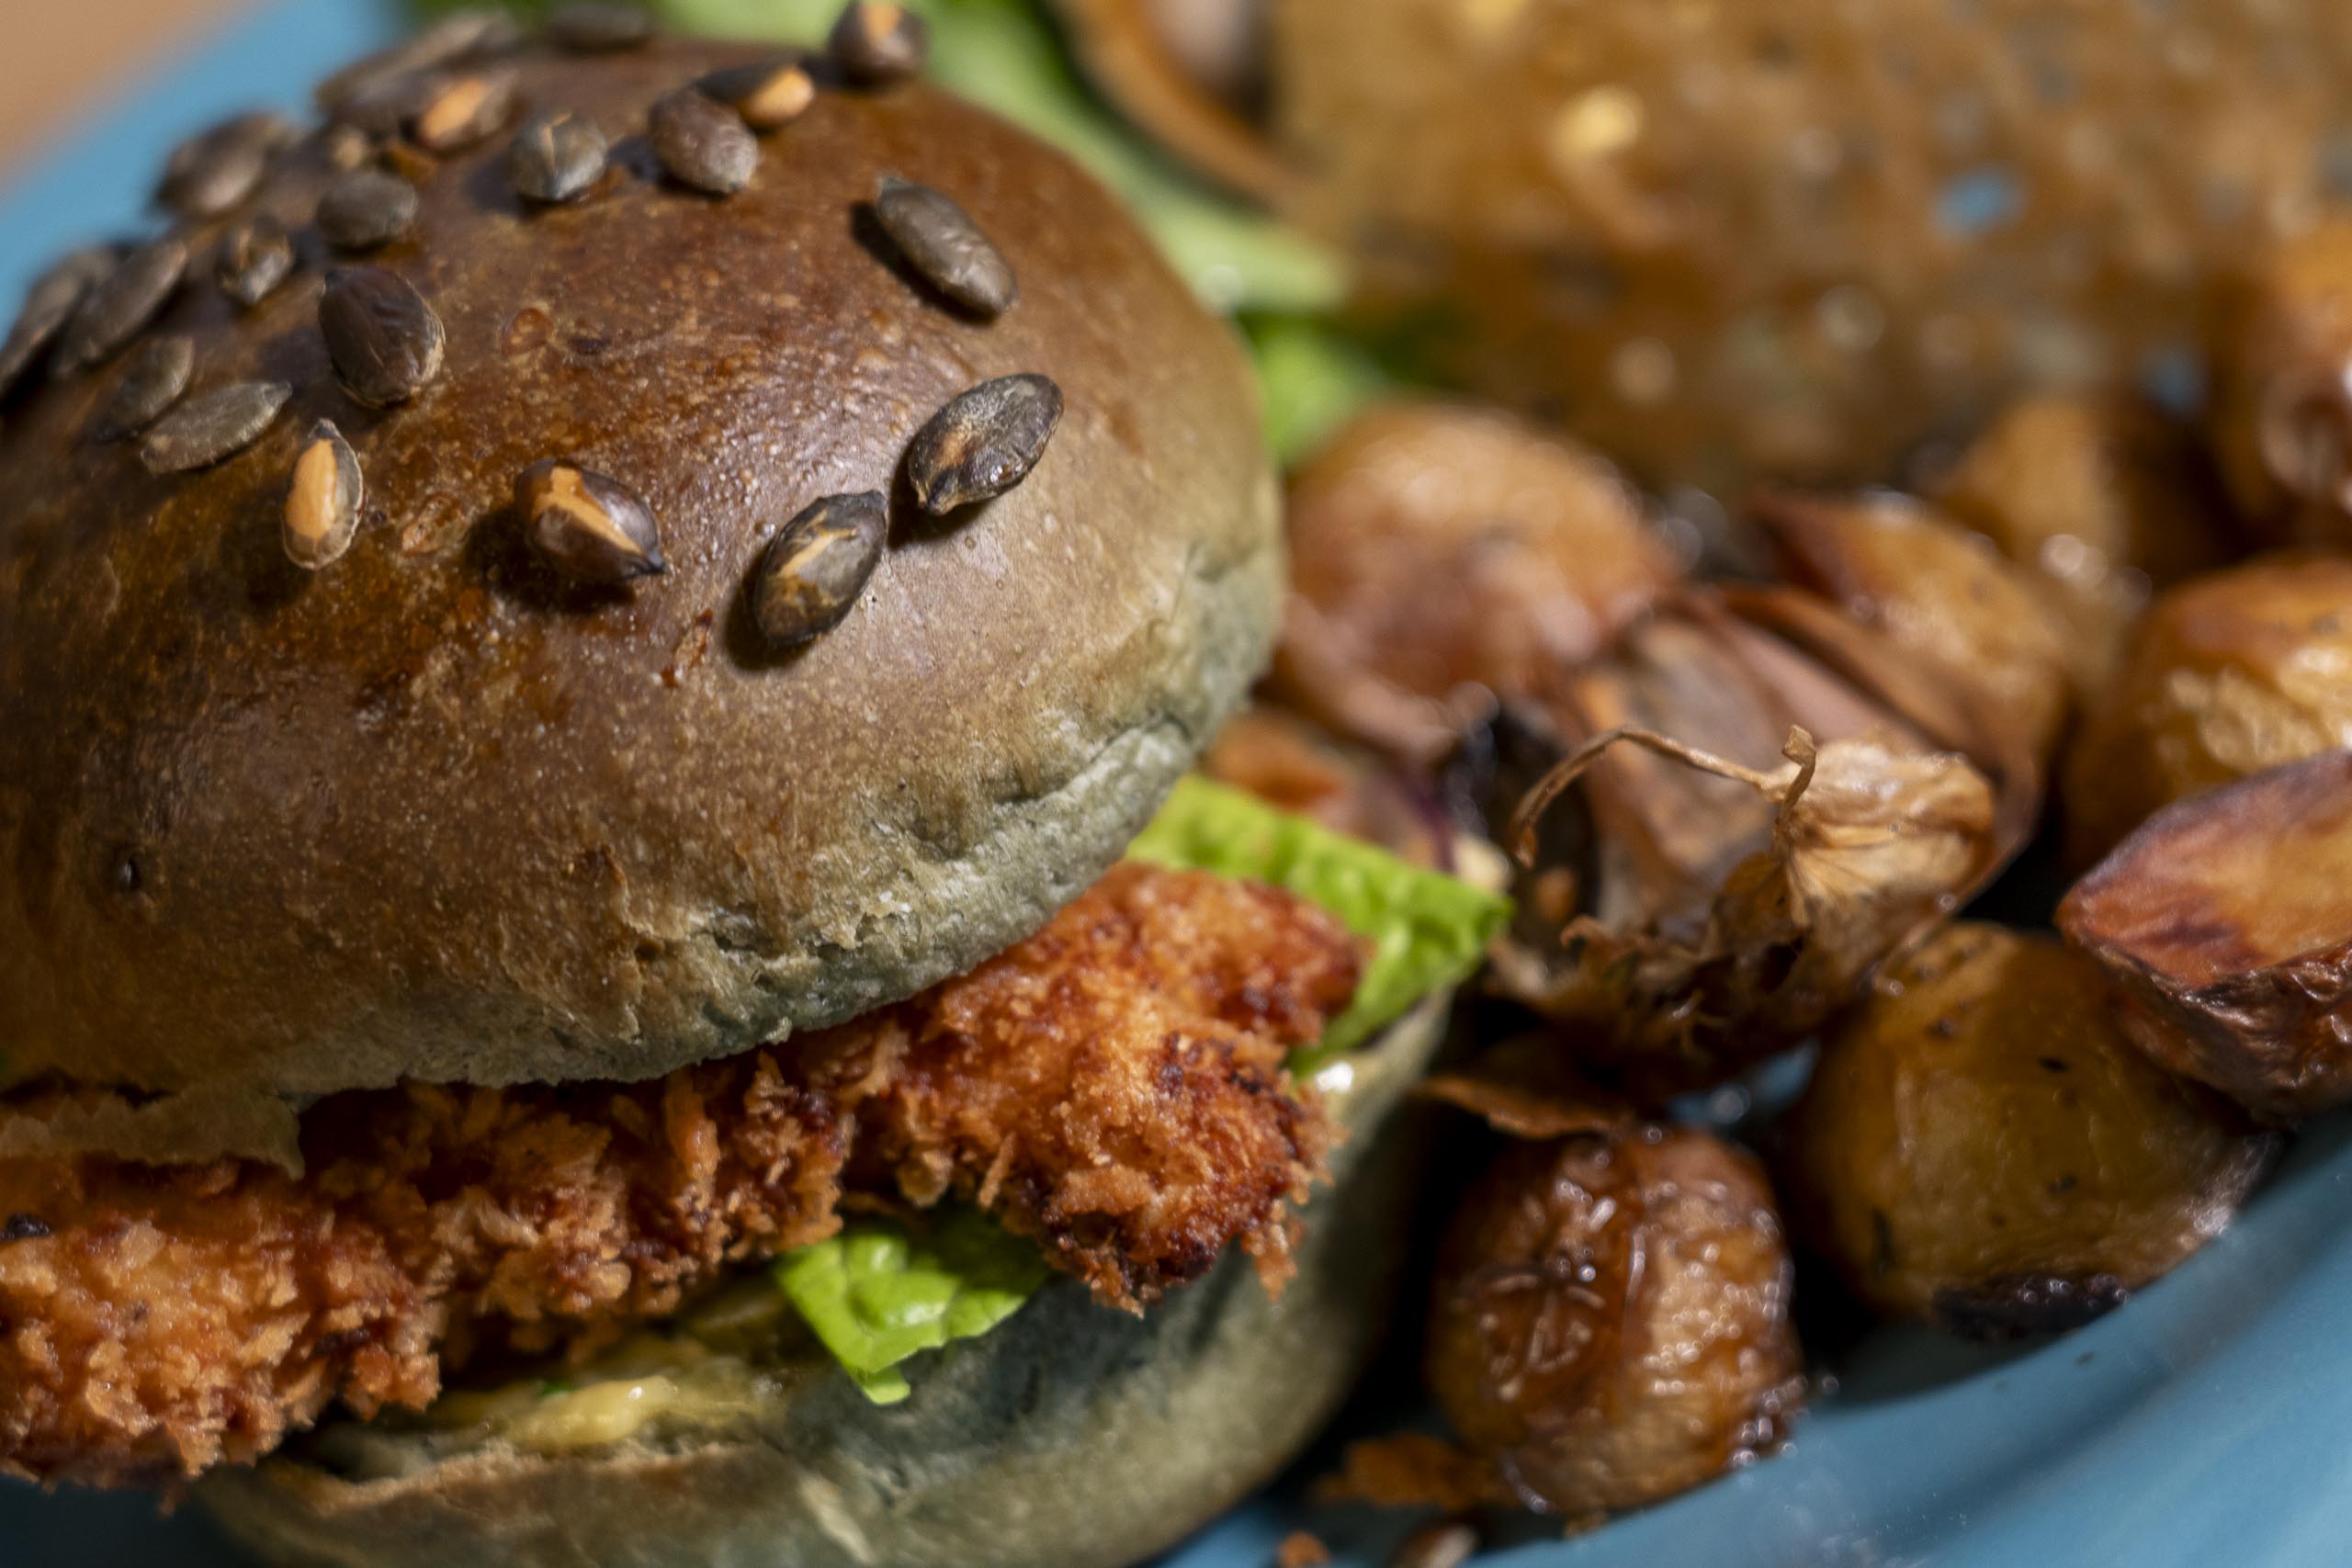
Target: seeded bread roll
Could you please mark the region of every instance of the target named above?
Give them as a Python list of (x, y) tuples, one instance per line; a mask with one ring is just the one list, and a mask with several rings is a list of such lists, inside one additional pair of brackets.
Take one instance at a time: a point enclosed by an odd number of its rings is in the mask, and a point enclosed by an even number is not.
[[(234, 1153), (291, 1158), (293, 1111), (307, 1096), (408, 1077), (482, 1082), (646, 1077), (894, 1001), (1020, 940), (1106, 868), (1264, 662), (1280, 569), (1274, 495), (1244, 358), (1105, 195), (1055, 152), (920, 84), (853, 87), (818, 73), (812, 102), (745, 152), (729, 96), (763, 82), (755, 51), (666, 39), (589, 53), (504, 41), (422, 76), (340, 83), (343, 122), (286, 146), (282, 121), (224, 129), (189, 157), (208, 198), (253, 188), (112, 286), (75, 261), (81, 344), (123, 340), (91, 369), (35, 368), (9, 395), (0, 460), (0, 1086), (49, 1077), (128, 1093), (0, 1130), (0, 1153), (89, 1144), (162, 1159)], [(840, 530), (808, 540), (804, 643), (763, 633), (752, 590), (778, 532), (826, 497), (888, 499), (888, 542), (875, 559), (817, 560)], [(889, 178), (944, 195), (1012, 274), (977, 310), (933, 280), (870, 209)], [(194, 344), (184, 396), (140, 437), (96, 440), (162, 394), (120, 387), (161, 333)], [(1046, 377), (1057, 394), (929, 433), (930, 473), (909, 473), (913, 437), (959, 393), (1008, 377)], [(656, 102), (726, 69), (689, 114)], [(931, 516), (914, 494), (994, 497)], [(257, 184), (221, 162), (263, 157)]]
[(1351, 1134), (1333, 1159), (1333, 1185), (1308, 1207), (1293, 1281), (1271, 1299), (1239, 1253), (1140, 1317), (1100, 1306), (1075, 1280), (1058, 1280), (993, 1331), (919, 1359), (905, 1404), (876, 1407), (820, 1354), (776, 1370), (768, 1390), (704, 1421), (676, 1420), (615, 1442), (550, 1453), (458, 1428), (396, 1438), (350, 1425), (253, 1469), (217, 1472), (196, 1494), (234, 1537), (266, 1562), (291, 1568), (1113, 1568), (1161, 1552), (1266, 1481), (1329, 1418), (1379, 1338), (1403, 1260), (1424, 1132), (1398, 1102), (1427, 1065), (1448, 1014), (1437, 998), (1345, 1059), (1323, 1083), (1333, 1116)]

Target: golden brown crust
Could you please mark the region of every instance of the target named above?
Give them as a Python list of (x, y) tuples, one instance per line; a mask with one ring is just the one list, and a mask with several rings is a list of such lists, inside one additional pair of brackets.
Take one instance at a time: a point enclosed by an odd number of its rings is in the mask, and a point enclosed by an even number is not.
[[(248, 450), (205, 472), (163, 479), (77, 435), (119, 378), (113, 365), (33, 391), (0, 430), (0, 734), (38, 740), (0, 750), (0, 1082), (58, 1072), (87, 1084), (290, 1097), (392, 1082), (646, 1076), (868, 1010), (1005, 947), (1094, 880), (1261, 664), (1278, 563), (1272, 494), (1243, 359), (1107, 197), (1056, 153), (925, 87), (827, 93), (770, 142), (747, 190), (715, 200), (661, 179), (640, 135), (654, 98), (750, 51), (670, 42), (593, 60), (521, 53), (517, 117), (554, 106), (590, 113), (614, 140), (614, 171), (580, 203), (526, 213), (504, 179), (503, 134), (424, 170), (414, 234), (366, 258), (413, 281), (447, 327), (446, 366), (411, 405), (370, 412), (336, 389), (315, 317), (326, 252), (310, 220), (330, 169), (316, 141), (281, 155), (254, 205), (294, 227), (303, 266), (250, 313), (235, 310), (209, 276), (215, 224), (190, 231), (198, 265), (155, 325), (195, 338), (195, 391), (262, 376), (295, 384), (289, 411)], [(850, 618), (800, 654), (773, 657), (749, 634), (742, 589), (769, 535), (820, 493), (889, 487), (907, 439), (949, 397), (989, 375), (1050, 374), (1068, 411), (1037, 469), (1011, 494), (940, 529), (905, 529)], [(528, 558), (507, 507), (517, 470), (563, 454), (628, 484), (660, 515), (670, 572), (616, 592), (566, 586)], [(945, 311), (876, 245), (858, 212), (887, 171), (950, 193), (1005, 253), (1023, 283), (1021, 303), (987, 325)], [(296, 446), (319, 417), (337, 422), (363, 464), (371, 508), (349, 553), (313, 576), (283, 558), (277, 520)], [(290, 1156), (243, 1111), (214, 1145)]]
[(306, 1177), (235, 1160), (175, 1170), (96, 1158), (0, 1163), (0, 1212), (22, 1219), (0, 1246), (0, 1467), (45, 1479), (118, 1483), (165, 1481), (261, 1455), (338, 1398), (363, 1417), (386, 1404), (423, 1405), (438, 1391), (445, 1340), (540, 1350), (678, 1308), (685, 1291), (729, 1268), (831, 1235), (846, 1190), (929, 1206), (952, 1194), (993, 1213), (1107, 1303), (1134, 1310), (1204, 1273), (1238, 1240), (1273, 1285), (1289, 1272), (1293, 1205), (1321, 1168), (1330, 1126), (1295, 1095), (1283, 1062), (1344, 1007), (1359, 973), (1355, 940), (1330, 916), (1270, 886), (1123, 864), (1038, 933), (973, 973), (872, 1017), (646, 1084), (368, 1090), (326, 1100), (305, 1118)]

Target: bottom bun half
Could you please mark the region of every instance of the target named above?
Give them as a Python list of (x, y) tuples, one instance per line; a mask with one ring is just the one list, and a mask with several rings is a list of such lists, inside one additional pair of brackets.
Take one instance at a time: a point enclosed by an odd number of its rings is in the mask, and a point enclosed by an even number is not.
[(813, 1347), (763, 1364), (757, 1376), (612, 1442), (552, 1444), (425, 1420), (405, 1429), (344, 1425), (252, 1470), (220, 1473), (197, 1493), (232, 1537), (273, 1564), (408, 1568), (1118, 1568), (1164, 1550), (1272, 1478), (1334, 1413), (1382, 1334), (1406, 1247), (1420, 1142), (1399, 1105), (1441, 1039), (1447, 1010), (1438, 997), (1317, 1077), (1350, 1137), (1334, 1157), (1332, 1181), (1306, 1206), (1295, 1278), (1273, 1300), (1238, 1253), (1140, 1317), (1100, 1307), (1077, 1281), (1058, 1278), (999, 1328), (922, 1359), (905, 1403), (876, 1406)]

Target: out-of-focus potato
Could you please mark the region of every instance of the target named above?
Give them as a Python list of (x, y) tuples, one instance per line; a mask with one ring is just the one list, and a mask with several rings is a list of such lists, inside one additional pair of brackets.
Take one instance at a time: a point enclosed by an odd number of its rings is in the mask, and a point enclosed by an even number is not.
[(1783, 0), (1745, 5), (1537, 0), (1284, 0), (1275, 7), (1273, 85), (1280, 142), (1310, 181), (1305, 214), (1365, 256), (1375, 307), (1433, 317), (1430, 347), (1473, 388), (1519, 406), (1555, 408), (1570, 428), (1652, 482), (1733, 487), (1753, 473), (1841, 482), (1897, 480), (1897, 457), (1923, 436), (1971, 427), (2020, 389), (2117, 384), (2184, 361), (2208, 278), (2265, 235), (2293, 232), (2346, 193), (2333, 147), (2352, 105), (2352, 39), (2337, 0), (2186, 6), (2132, 1)]
[(1978, 537), (1907, 497), (1879, 491), (1853, 501), (1773, 492), (1758, 500), (1755, 512), (1779, 547), (1789, 581), (1820, 595), (1902, 649), (1981, 694), (1984, 709), (2013, 731), (2019, 750), (2046, 762), (2068, 712), (2072, 661), (2064, 623), (2040, 583)]
[(1444, 867), (1451, 863), (1453, 837), (1435, 802), (1419, 798), (1413, 788), (1381, 760), (1334, 737), (1295, 715), (1262, 704), (1236, 714), (1217, 733), (1199, 763), (1204, 774), (1354, 838), (1380, 845), (1418, 864)]
[(1826, 1039), (1812, 1083), (1788, 1122), (1788, 1201), (1801, 1236), (1832, 1264), (1862, 1302), (1886, 1315), (1928, 1318), (1962, 1332), (1994, 1335), (2069, 1326), (2109, 1307), (2177, 1264), (2223, 1228), (2271, 1162), (2276, 1139), (2252, 1130), (2233, 1106), (2152, 1065), (2122, 1032), (2114, 995), (2097, 968), (2053, 940), (1974, 922), (1953, 925), (1883, 978), (1879, 990)]
[(1931, 498), (1956, 520), (1991, 538), (2006, 557), (2050, 584), (2062, 608), (2077, 698), (2084, 701), (2103, 689), (2120, 658), (2131, 625), (2156, 588), (2221, 564), (2228, 510), (2184, 426), (2136, 400), (2049, 395), (2029, 398), (2011, 405), (1967, 447)]
[(2214, 334), (2214, 386), (2209, 413), (2214, 448), (2230, 488), (2247, 514), (2280, 540), (2352, 547), (2352, 221), (2336, 220), (2264, 251), (2224, 293)]
[(2286, 552), (2188, 581), (2159, 596), (2135, 630), (2121, 669), (2074, 741), (2065, 765), (2064, 796), (2070, 855), (2077, 865), (2089, 865), (2161, 806), (2284, 761), (2352, 746), (2352, 555)]
[(1632, 1124), (1625, 1129), (1512, 1146), (1453, 1219), (1440, 1264), (1427, 1356), (1431, 1391), (1458, 1434), (1529, 1501), (1575, 1518), (1644, 1505), (1702, 1483), (1778, 1445), (1804, 1398), (1801, 1356), (1789, 1316), (1792, 1268), (1767, 1182), (1750, 1156), (1702, 1132)]
[(1052, 0), (1086, 74), (1115, 105), (1167, 151), (1213, 178), (1262, 200), (1279, 201), (1290, 185), (1289, 177), (1256, 118), (1263, 107), (1268, 0)]
[(1461, 723), (1452, 701), (1467, 689), (1509, 698), (1544, 692), (1562, 671), (1591, 658), (1677, 579), (1676, 562), (1643, 523), (1634, 496), (1606, 464), (1504, 413), (1433, 402), (1385, 405), (1357, 417), (1294, 478), (1289, 502), (1293, 589), (1275, 673), (1276, 689), (1314, 716), (1399, 755), (1432, 759), (1451, 744)]
[(2265, 1117), (2289, 1120), (2352, 1101), (2352, 754), (2335, 752), (2280, 766), (2168, 807), (2145, 823), (2067, 895), (2057, 918), (2067, 939), (2102, 965), (2136, 1005), (2124, 1018), (2135, 1039), (2160, 1065), (2213, 1086)]

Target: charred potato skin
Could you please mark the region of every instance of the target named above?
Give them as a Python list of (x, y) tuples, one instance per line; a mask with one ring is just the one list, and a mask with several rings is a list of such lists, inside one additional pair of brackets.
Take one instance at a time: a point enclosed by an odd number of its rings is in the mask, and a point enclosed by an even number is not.
[[(2290, 848), (2298, 831), (2352, 832), (2352, 753), (2334, 753), (2278, 767), (2165, 808), (2140, 828), (2069, 892), (2056, 916), (2064, 937), (2103, 969), (2129, 999), (2121, 1021), (2142, 1050), (2165, 1069), (2215, 1088), (2265, 1121), (2290, 1122), (2352, 1101), (2352, 898), (2346, 898), (2346, 939), (2273, 958), (2215, 897), (2231, 889), (2201, 887), (2182, 873), (2199, 862), (2211, 838), (2275, 833)], [(2213, 960), (2203, 975), (2155, 956), (2165, 948), (2185, 948)], [(2308, 868), (2308, 874), (2333, 880), (2334, 870), (2323, 863)]]
[(1888, 973), (1877, 992), (1826, 1040), (1812, 1082), (1785, 1127), (1785, 1190), (1799, 1235), (1873, 1312), (1990, 1338), (2071, 1326), (2098, 1314), (2167, 1271), (2220, 1231), (2271, 1165), (2279, 1144), (2203, 1088), (2177, 1080), (2143, 1057), (2116, 1020), (2111, 994), (2094, 967), (2050, 938), (1962, 921)]
[(1427, 1365), (1432, 1391), (1457, 1431), (1527, 1501), (1576, 1518), (1639, 1506), (1698, 1485), (1778, 1445), (1803, 1399), (1802, 1360), (1788, 1314), (1793, 1269), (1763, 1171), (1749, 1156), (1701, 1132), (1635, 1125), (1510, 1147), (1453, 1221), (1440, 1264)]
[(2137, 626), (2119, 675), (2078, 732), (2064, 763), (2063, 795), (2069, 860), (2087, 868), (2155, 812), (2171, 802), (2278, 764), (2352, 744), (2352, 686), (2340, 672), (2352, 665), (2352, 554), (2292, 551), (2262, 556), (2231, 569), (2186, 581), (2158, 597)]

